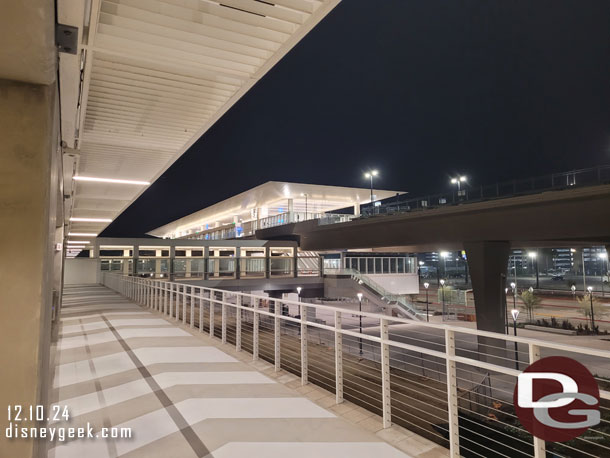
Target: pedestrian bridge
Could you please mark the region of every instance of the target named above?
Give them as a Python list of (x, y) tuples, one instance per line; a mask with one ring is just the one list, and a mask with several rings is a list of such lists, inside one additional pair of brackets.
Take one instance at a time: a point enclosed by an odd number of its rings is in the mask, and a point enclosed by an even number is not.
[[(604, 351), (455, 327), (414, 321), (341, 308), (107, 273), (102, 285), (66, 287), (54, 355), (55, 367), (52, 403), (71, 407), (73, 427), (89, 421), (95, 427), (132, 428), (132, 439), (76, 440), (50, 449), (48, 457), (83, 456), (252, 456), (393, 457), (416, 456), (545, 457), (548, 450), (558, 456), (607, 456), (610, 452), (609, 420), (610, 406), (610, 355)], [(531, 437), (516, 419), (512, 399), (516, 376), (531, 362), (550, 355), (565, 355), (579, 360), (595, 374), (600, 388), (602, 423), (569, 443), (548, 443)], [(494, 349), (481, 349), (481, 337), (487, 337), (486, 344)]]

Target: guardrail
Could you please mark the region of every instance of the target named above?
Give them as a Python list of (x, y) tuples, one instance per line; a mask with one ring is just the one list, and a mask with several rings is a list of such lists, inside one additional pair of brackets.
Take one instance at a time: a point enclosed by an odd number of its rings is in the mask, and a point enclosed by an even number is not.
[(368, 217), (383, 214), (401, 213), (467, 203), (472, 203), (540, 193), (549, 191), (591, 186), (610, 183), (610, 165), (601, 166), (542, 176), (511, 180), (490, 185), (472, 186), (465, 184), (463, 188), (436, 194), (430, 194), (404, 199), (404, 196), (390, 198), (376, 206), (367, 204), (361, 207), (362, 217)]
[[(276, 370), (284, 369), (300, 376), (302, 384), (313, 383), (335, 393), (337, 403), (349, 400), (382, 417), (384, 429), (395, 423), (448, 448), (452, 457), (546, 457), (548, 452), (554, 457), (610, 457), (610, 352), (594, 348), (586, 348), (439, 324), (427, 323), (340, 308), (170, 282), (104, 273), (103, 283), (128, 298), (164, 315), (252, 354), (254, 360), (263, 359), (274, 364)], [(512, 400), (516, 378), (527, 365), (552, 354), (572, 357), (588, 367), (598, 381), (601, 397), (601, 423), (582, 436), (565, 443), (547, 443), (530, 435), (517, 420)]]

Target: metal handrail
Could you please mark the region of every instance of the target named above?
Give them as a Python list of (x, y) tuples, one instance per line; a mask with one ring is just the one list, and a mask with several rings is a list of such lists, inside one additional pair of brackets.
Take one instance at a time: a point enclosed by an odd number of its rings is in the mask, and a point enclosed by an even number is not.
[(517, 180), (511, 180), (490, 185), (468, 186), (463, 189), (434, 194), (424, 195), (401, 200), (401, 196), (391, 198), (377, 206), (368, 205), (361, 207), (362, 217), (370, 217), (382, 214), (388, 214), (410, 212), (461, 204), (501, 199), (525, 195), (536, 194), (549, 191), (591, 186), (610, 183), (610, 165), (594, 167)]
[[(487, 373), (492, 374), (498, 387), (490, 388), (490, 395), (482, 393), (486, 409), (497, 409), (495, 400), (500, 396), (507, 405), (511, 402), (514, 377), (522, 372), (514, 364), (532, 363), (541, 358), (543, 352), (554, 354), (558, 351), (569, 353), (572, 357), (601, 358), (603, 365), (596, 361), (592, 369), (598, 374), (600, 370), (610, 370), (610, 354), (606, 351), (435, 323), (419, 322), (410, 330), (417, 335), (430, 336), (433, 329), (442, 331), (442, 343), (420, 344), (425, 340), (395, 334), (396, 330), (416, 323), (407, 319), (291, 300), (275, 299), (252, 294), (171, 282), (104, 273), (103, 283), (134, 301), (195, 328), (195, 310), (199, 313), (198, 327), (200, 332), (207, 328), (211, 336), (218, 335), (224, 344), (233, 339), (237, 351), (242, 350), (243, 320), (249, 320), (252, 339), (251, 351), (254, 360), (259, 360), (259, 347), (272, 343), (271, 354), (267, 347), (264, 358), (274, 363), (276, 372), (283, 367), (300, 375), (303, 384), (310, 382), (308, 359), (321, 357), (308, 348), (308, 333), (316, 332), (334, 336), (334, 387), (338, 404), (355, 383), (365, 383), (352, 372), (357, 369), (370, 377), (373, 371), (380, 378), (379, 407), (356, 400), (369, 410), (382, 413), (384, 429), (390, 427), (394, 421), (402, 421), (400, 407), (405, 405), (405, 392), (396, 391), (397, 376), (407, 374), (396, 366), (407, 362), (396, 360), (397, 356), (422, 355), (422, 372), (433, 370), (446, 380), (429, 389), (445, 390), (445, 396), (433, 396), (427, 391), (421, 395), (431, 397), (433, 404), (442, 402), (442, 414), (410, 413), (447, 432), (447, 437), (437, 440), (450, 448), (451, 457), (460, 457), (460, 451), (475, 447), (488, 448), (489, 442), (505, 447), (503, 443), (476, 432), (474, 437), (468, 432), (473, 420), (466, 420), (462, 415), (473, 414), (459, 404), (458, 385), (465, 372), (472, 377)], [(594, 456), (602, 456), (610, 449), (606, 432), (590, 429), (589, 434), (600, 434), (604, 442), (595, 443), (583, 438), (575, 440), (578, 447), (597, 447)], [(292, 330), (290, 336), (301, 345), (300, 358), (284, 361), (289, 356), (280, 350), (288, 342), (280, 336)], [(482, 427), (492, 429), (498, 434), (514, 431), (516, 426), (496, 417), (492, 423), (482, 423)], [(530, 438), (531, 457), (541, 458), (546, 456), (544, 441)], [(610, 401), (609, 380), (599, 378), (601, 399)], [(525, 345), (528, 351), (518, 351), (522, 359), (510, 359), (513, 341)], [(474, 350), (460, 347), (464, 335), (475, 336)], [(359, 349), (349, 343), (360, 342), (360, 359), (349, 358), (344, 369), (343, 360)], [(295, 305), (299, 311), (299, 316), (284, 315), (285, 307)], [(310, 316), (309, 309), (331, 317), (326, 321)], [(260, 308), (259, 301), (267, 301), (274, 306), (267, 311)], [(353, 318), (366, 320), (364, 329), (357, 326)], [(432, 385), (432, 381), (421, 383), (413, 379), (410, 384)], [(332, 339), (324, 339), (324, 347), (333, 346)], [(352, 377), (349, 385), (344, 385), (343, 377)], [(320, 384), (313, 371), (310, 381)], [(493, 348), (491, 353), (481, 352), (484, 347)], [(215, 327), (218, 316), (219, 312), (221, 329)], [(447, 419), (441, 426), (437, 423), (442, 416)], [(269, 337), (259, 340), (259, 334), (264, 332)], [(518, 441), (528, 443), (522, 434)], [(490, 337), (487, 344), (481, 337)], [(363, 356), (363, 345), (368, 353)], [(546, 444), (550, 449), (557, 444)]]

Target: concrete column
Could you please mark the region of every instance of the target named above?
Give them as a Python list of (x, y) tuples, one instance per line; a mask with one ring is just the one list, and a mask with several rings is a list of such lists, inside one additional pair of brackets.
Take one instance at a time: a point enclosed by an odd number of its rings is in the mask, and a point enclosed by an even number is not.
[[(466, 252), (474, 294), (477, 325), (477, 329), (505, 334), (506, 326), (506, 300), (505, 289), (510, 244), (506, 241), (483, 241), (464, 243)], [(502, 340), (485, 337), (478, 337), (479, 351), (482, 360), (504, 366), (513, 364), (506, 353), (506, 343)]]
[[(48, 406), (48, 393), (50, 385), (49, 360), (53, 298), (61, 291), (60, 276), (55, 275), (54, 266), (62, 264), (62, 251), (55, 251), (56, 228), (63, 223), (62, 201), (58, 202), (61, 178), (61, 152), (58, 146), (58, 110), (55, 85), (39, 85), (0, 80), (0, 158), (0, 250), (2, 261), (0, 268), (0, 365), (2, 372), (0, 379), (0, 405), (5, 410), (0, 425), (3, 434), (7, 426), (6, 408), (10, 405), (32, 406), (41, 405)], [(24, 457), (41, 456), (47, 452), (37, 450), (45, 446), (43, 440), (3, 439), (0, 443), (0, 457)], [(44, 31), (40, 23), (45, 17), (45, 9), (41, 7), (35, 14), (41, 18), (33, 27), (40, 27), (40, 34)], [(7, 11), (6, 21), (11, 21), (11, 11)], [(28, 428), (36, 425), (26, 421)], [(33, 58), (23, 55), (24, 61)]]
[(506, 305), (504, 287), (505, 289), (509, 251), (509, 242), (503, 241), (485, 241), (481, 242), (465, 242), (468, 264), (472, 283), (476, 309), (477, 329), (493, 332), (505, 333)]
[(207, 247), (206, 245), (203, 250), (204, 260), (204, 280), (208, 280), (209, 278), (209, 272), (208, 274), (209, 266), (209, 262), (208, 264), (210, 254), (208, 245)]
[(354, 215), (356, 216), (360, 216), (360, 204), (361, 203), (357, 202), (355, 203), (354, 204)]
[(123, 266), (123, 275), (129, 275), (129, 267), (130, 251), (131, 250), (127, 249), (123, 251), (123, 260), (122, 258)]
[(174, 270), (175, 250), (175, 245), (174, 247), (173, 245), (169, 247), (169, 255), (168, 276), (171, 282), (172, 281), (173, 281), (174, 274)]
[(161, 271), (161, 259), (158, 258), (162, 256), (162, 250), (157, 249), (156, 251), (155, 249), (155, 255), (157, 259), (155, 261), (155, 268), (154, 277), (156, 277)]
[(192, 250), (188, 249), (184, 251), (186, 252), (185, 266), (185, 277), (191, 277), (191, 261)]
[(137, 276), (138, 272), (139, 249), (139, 245), (134, 245), (133, 250), (133, 277)]

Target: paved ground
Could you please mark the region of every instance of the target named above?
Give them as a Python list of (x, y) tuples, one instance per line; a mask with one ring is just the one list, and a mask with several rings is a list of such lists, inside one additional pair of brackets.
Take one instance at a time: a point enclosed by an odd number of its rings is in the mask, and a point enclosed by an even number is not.
[(96, 434), (104, 427), (131, 428), (133, 438), (127, 439), (89, 439), (73, 440), (49, 449), (49, 458), (77, 457), (100, 458), (121, 456), (130, 457), (199, 457), (236, 458), (313, 457), (433, 457), (446, 456), (446, 450), (399, 427), (382, 430), (378, 417), (351, 403), (334, 404), (334, 395), (314, 386), (301, 386), (298, 378), (285, 372), (275, 372), (269, 364), (261, 361), (253, 363), (250, 354), (233, 351), (216, 340), (179, 326), (130, 302), (108, 289), (98, 286), (66, 287), (57, 344), (54, 349), (55, 369), (51, 401), (59, 406), (67, 405), (71, 413), (69, 422), (55, 422), (52, 426), (81, 426), (89, 422)]

